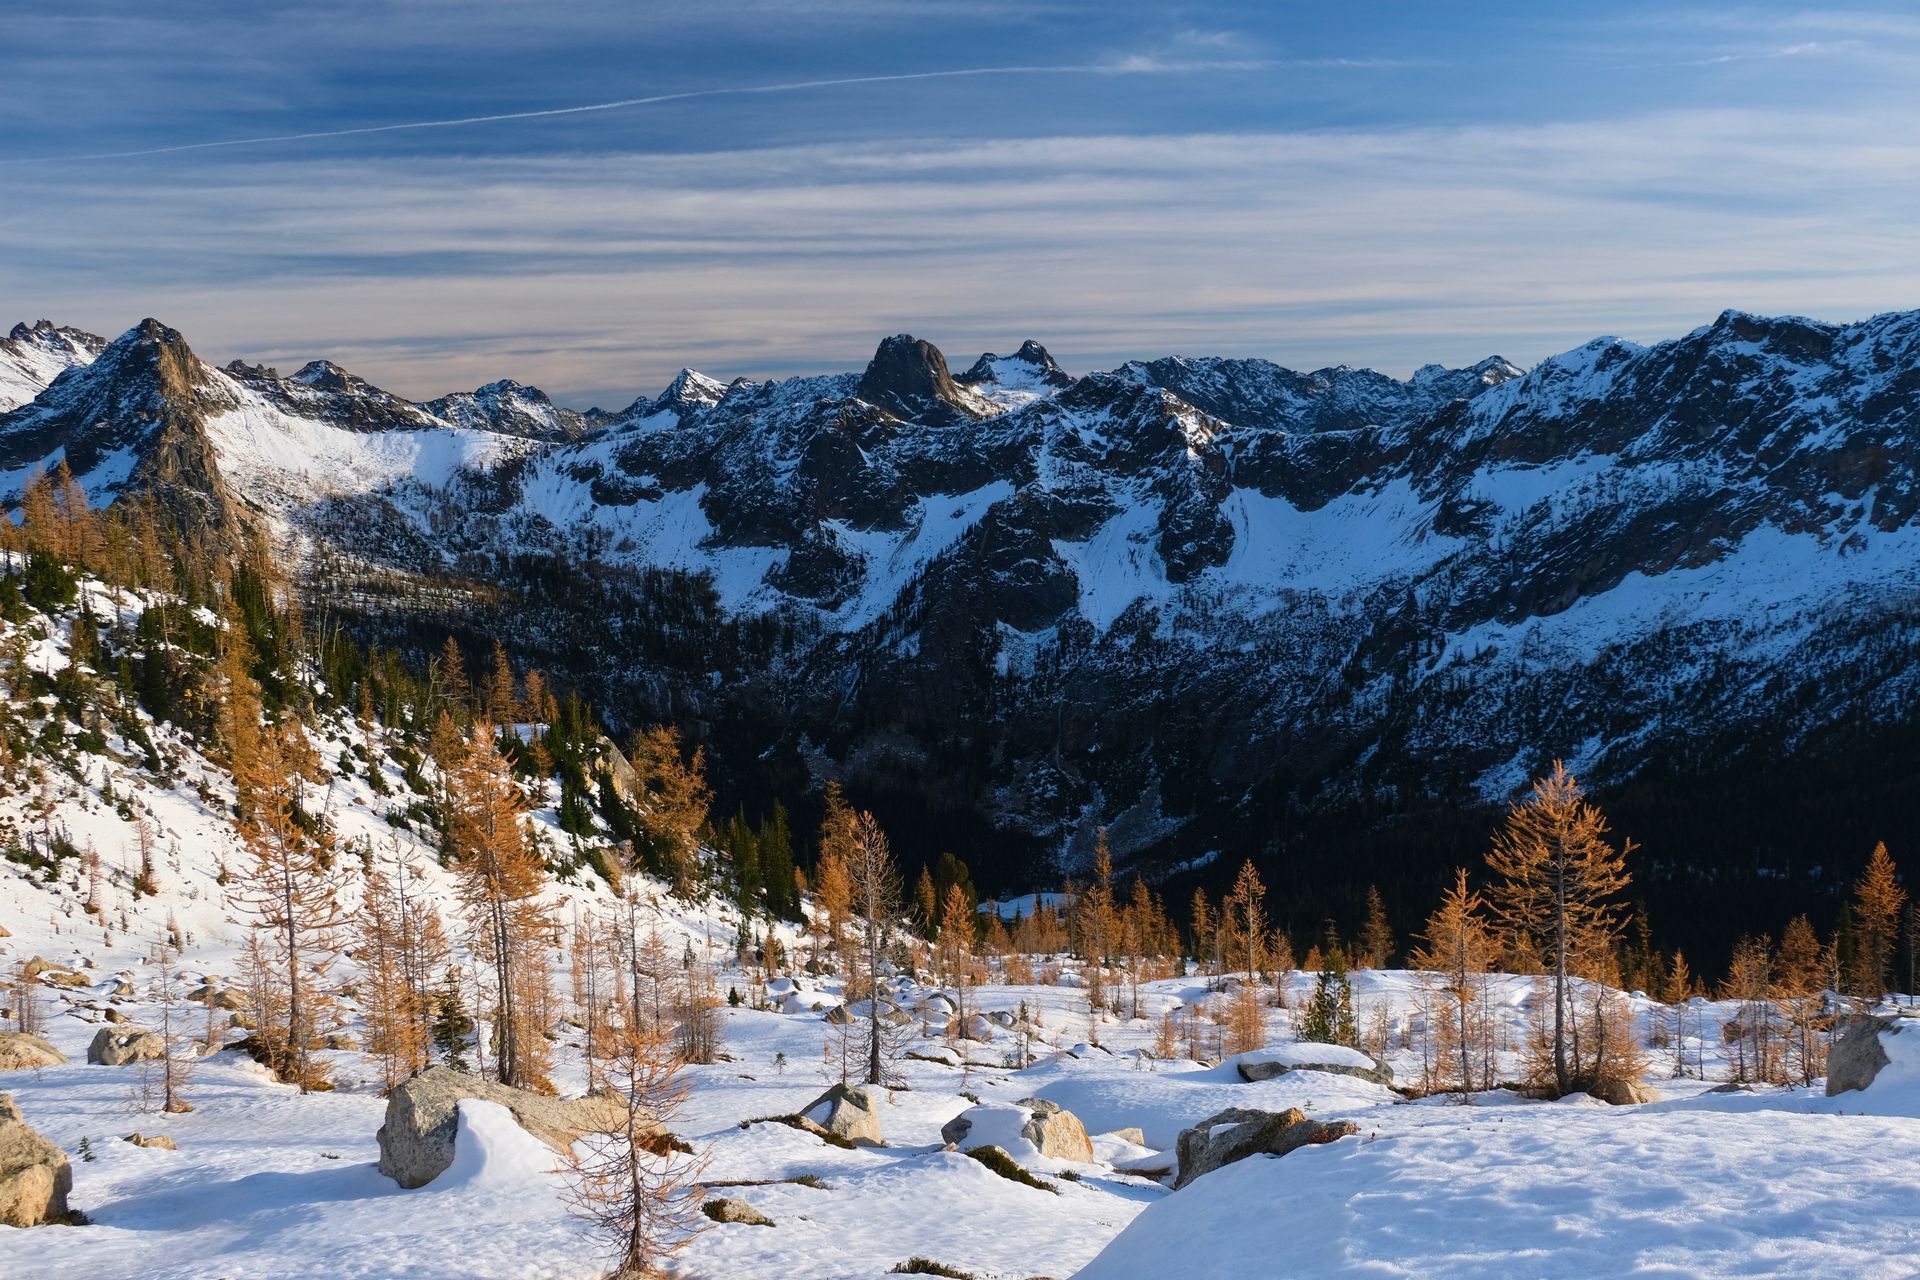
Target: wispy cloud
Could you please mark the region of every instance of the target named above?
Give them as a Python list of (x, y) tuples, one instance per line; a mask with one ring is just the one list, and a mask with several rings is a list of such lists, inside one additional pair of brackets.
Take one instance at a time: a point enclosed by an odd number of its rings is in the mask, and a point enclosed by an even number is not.
[[(1574, 125), (833, 144), (743, 151), (526, 158), (270, 161), (214, 175), (150, 168), (137, 208), (111, 198), (125, 174), (37, 172), (0, 211), (0, 291), (47, 299), (59, 318), (113, 330), (133, 322), (126, 299), (184, 329), (209, 355), (290, 362), (327, 354), (404, 393), (424, 396), (506, 375), (542, 384), (576, 402), (625, 400), (691, 362), (727, 377), (858, 366), (880, 333), (919, 331), (961, 356), (1039, 336), (1078, 369), (1173, 351), (1264, 355), (1297, 365), (1368, 361), (1403, 373), (1429, 358), (1463, 363), (1494, 350), (1526, 362), (1605, 330), (1654, 339), (1687, 329), (1726, 306), (1851, 317), (1920, 300), (1920, 237), (1901, 212), (1920, 199), (1920, 125), (1865, 135), (1844, 115), (1719, 111), (1664, 113)], [(42, 209), (56, 197), (67, 212), (51, 255)]]

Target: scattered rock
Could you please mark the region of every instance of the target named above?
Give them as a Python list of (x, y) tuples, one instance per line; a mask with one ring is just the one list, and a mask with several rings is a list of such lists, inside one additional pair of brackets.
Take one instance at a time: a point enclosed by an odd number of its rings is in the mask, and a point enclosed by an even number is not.
[(172, 1136), (164, 1135), (144, 1136), (139, 1130), (125, 1136), (123, 1141), (142, 1148), (175, 1151), (179, 1150)]
[(877, 1101), (867, 1089), (835, 1083), (800, 1113), (802, 1118), (819, 1125), (827, 1132), (848, 1142), (876, 1146), (884, 1146)]
[(249, 1014), (245, 1012), (234, 1012), (228, 1019), (229, 1027), (250, 1031), (257, 1029), (255, 1019)]
[(0, 1071), (22, 1070), (64, 1064), (67, 1060), (64, 1055), (49, 1042), (39, 1036), (21, 1032), (0, 1032)]
[(339, 1051), (357, 1051), (360, 1047), (359, 1041), (349, 1033), (337, 1032), (326, 1036), (324, 1041), (325, 1049)]
[(1230, 1108), (1179, 1134), (1176, 1147), (1178, 1170), (1175, 1185), (1176, 1190), (1213, 1170), (1255, 1154), (1284, 1155), (1304, 1145), (1325, 1144), (1358, 1131), (1352, 1121), (1322, 1122), (1309, 1119), (1296, 1107), (1278, 1113), (1244, 1108)]
[(0, 1093), (0, 1225), (26, 1227), (68, 1219), (67, 1197), (72, 1187), (72, 1170), (66, 1154), (24, 1122), (23, 1116), (10, 1095)]
[(108, 1007), (101, 1011), (104, 1019), (107, 1023), (117, 1025), (126, 1022), (126, 1015), (116, 1008)]
[(775, 1226), (775, 1222), (746, 1202), (736, 1198), (717, 1198), (705, 1202), (702, 1206), (702, 1212), (709, 1218), (718, 1223), (732, 1223), (752, 1225)]
[(849, 1026), (855, 1021), (844, 1005), (837, 1005), (827, 1011), (824, 1019), (828, 1024), (836, 1026)]
[(117, 1029), (109, 1025), (98, 1030), (88, 1049), (87, 1059), (90, 1064), (114, 1066), (145, 1059), (158, 1059), (165, 1056), (165, 1043), (161, 1036), (149, 1030), (130, 1026)]
[(197, 989), (184, 998), (188, 1001), (230, 1011), (246, 1008), (245, 999), (238, 993), (229, 988), (221, 988), (208, 984)]
[(1882, 1041), (1882, 1035), (1900, 1035), (1916, 1026), (1913, 1020), (1895, 1016), (1869, 1015), (1851, 1019), (1831, 1045), (1827, 1063), (1827, 1096), (1867, 1088), (1890, 1061)]
[[(385, 1120), (379, 1131), (379, 1170), (409, 1189), (429, 1183), (453, 1162), (458, 1103), (463, 1098), (475, 1098), (504, 1105), (523, 1128), (563, 1155), (582, 1134), (624, 1123), (625, 1106), (609, 1094), (593, 1094), (579, 1099), (561, 1099), (523, 1091), (437, 1065), (390, 1091)], [(663, 1154), (672, 1136), (655, 1122), (651, 1129)]]
[(1107, 1136), (1131, 1143), (1137, 1146), (1147, 1146), (1142, 1128), (1136, 1127), (1123, 1127), (1111, 1131)]

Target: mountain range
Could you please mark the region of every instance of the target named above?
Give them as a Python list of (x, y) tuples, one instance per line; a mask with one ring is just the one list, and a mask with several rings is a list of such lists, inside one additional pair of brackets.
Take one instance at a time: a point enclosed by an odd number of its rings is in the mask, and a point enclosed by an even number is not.
[[(572, 411), (511, 380), (414, 404), (321, 359), (294, 371), (201, 361), (180, 333), (149, 319), (110, 342), (41, 321), (0, 344), (0, 468), (15, 495), (31, 471), (64, 458), (96, 503), (144, 491), (182, 528), (235, 543), (264, 531), (290, 550), (315, 608), (333, 622), (424, 656), (449, 629), (477, 643), (494, 636), (593, 698), (615, 729), (670, 717), (706, 745), (723, 800), (803, 799), (833, 775), (926, 850), (957, 845), (996, 887), (1035, 887), (1083, 866), (1101, 825), (1124, 860), (1175, 887), (1245, 853), (1351, 898), (1367, 882), (1425, 888), (1485, 838), (1486, 815), (1554, 757), (1565, 757), (1645, 828), (1646, 880), (1669, 911), (1734, 872), (1781, 898), (1827, 889), (1865, 831), (1920, 834), (1910, 790), (1920, 749), (1904, 728), (1920, 698), (1920, 312), (1839, 325), (1728, 312), (1693, 333), (1648, 347), (1604, 337), (1523, 370), (1500, 358), (1396, 378), (1366, 369), (1291, 370), (1263, 360), (1173, 356), (1072, 377), (1035, 341), (955, 371), (933, 344), (903, 334), (883, 340), (865, 370), (780, 381), (717, 381), (690, 370), (619, 411)], [(1653, 799), (1691, 794), (1723, 817), (1662, 818)], [(1793, 784), (1815, 776), (1855, 780), (1800, 799)]]

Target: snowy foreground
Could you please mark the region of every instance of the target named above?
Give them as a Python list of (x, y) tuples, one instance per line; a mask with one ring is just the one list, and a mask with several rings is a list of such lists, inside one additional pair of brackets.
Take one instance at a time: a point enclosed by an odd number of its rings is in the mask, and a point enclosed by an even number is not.
[[(973, 990), (968, 1006), (993, 1016), (1027, 1008), (1040, 1023), (1031, 1066), (1018, 1071), (1012, 1034), (997, 1024), (987, 1042), (947, 1042), (924, 987), (896, 990), (901, 1008), (926, 1010), (881, 1113), (885, 1148), (841, 1149), (784, 1124), (742, 1122), (804, 1109), (838, 1073), (822, 1065), (841, 984), (832, 977), (756, 981), (727, 965), (738, 925), (730, 906), (693, 907), (658, 895), (658, 925), (670, 945), (721, 965), (718, 989), (738, 988), (749, 1007), (721, 1009), (723, 1061), (691, 1069), (696, 1086), (675, 1131), (709, 1155), (709, 1194), (743, 1198), (775, 1225), (716, 1224), (678, 1256), (677, 1274), (715, 1280), (879, 1278), (917, 1256), (975, 1277), (1136, 1280), (1221, 1276), (1910, 1276), (1920, 1255), (1920, 1072), (1915, 1035), (1890, 1040), (1895, 1060), (1870, 1090), (1827, 1100), (1819, 1088), (1710, 1092), (1727, 1074), (1720, 1029), (1735, 1007), (1695, 1001), (1684, 1042), (1653, 1052), (1650, 1079), (1665, 1101), (1615, 1109), (1583, 1097), (1547, 1105), (1504, 1093), (1414, 1102), (1354, 1076), (1304, 1071), (1246, 1084), (1234, 1067), (1149, 1057), (1163, 1013), (1221, 999), (1199, 975), (1145, 985), (1140, 1019), (1090, 1018), (1082, 980), (1070, 960), (1039, 965), (1055, 982)], [(69, 1154), (83, 1227), (0, 1228), (3, 1280), (413, 1277), (587, 1280), (605, 1271), (604, 1249), (568, 1211), (553, 1156), (487, 1103), (464, 1108), (453, 1167), (426, 1187), (405, 1191), (375, 1169), (383, 1104), (376, 1062), (349, 1048), (325, 1053), (338, 1091), (302, 1097), (232, 1049), (195, 1064), (186, 1116), (135, 1111), (137, 1067), (86, 1066), (86, 1047), (111, 1010), (131, 1024), (154, 1026), (158, 1011), (122, 983), (148, 990), (147, 948), (171, 919), (184, 938), (180, 970), (233, 984), (242, 934), (215, 877), (241, 854), (225, 815), (231, 784), (164, 726), (151, 732), (180, 763), (172, 786), (97, 759), (78, 778), (54, 775), (53, 819), (107, 861), (102, 916), (86, 915), (82, 880), (45, 884), (0, 860), (0, 969), (37, 955), (75, 971), (83, 985), (47, 988), (48, 1033), (69, 1064), (0, 1074), (30, 1124)], [(1230, 1164), (1173, 1193), (1163, 1172), (1179, 1132), (1229, 1107), (1289, 1108), (1359, 1126), (1338, 1143)], [(1072, 1166), (1008, 1142), (1044, 1189), (1014, 1181), (943, 1145), (940, 1128), (974, 1103), (1051, 1099), (1085, 1122), (1096, 1161)], [(1354, 975), (1359, 1024), (1384, 1029), (1397, 1080), (1419, 1076), (1410, 1042), (1419, 975), (1387, 970)], [(401, 841), (432, 861), (423, 835), (388, 821), (383, 799), (345, 772), (329, 789), (330, 814), (344, 843)], [(135, 815), (158, 832), (160, 893), (135, 899), (126, 888)], [(1514, 1044), (1538, 995), (1519, 978), (1496, 982), (1496, 1017)], [(606, 892), (588, 875), (551, 890), (562, 921)], [(580, 1052), (564, 1025), (554, 1076), (563, 1092), (583, 1089)], [(315, 728), (329, 760), (357, 740), (347, 723)], [(1268, 1055), (1288, 1053), (1288, 1013), (1268, 1010)], [(177, 1152), (120, 1142), (134, 1130), (173, 1138)], [(533, 815), (543, 840), (559, 840), (551, 807)], [(429, 888), (451, 902), (446, 874), (429, 864)], [(1294, 974), (1290, 997), (1304, 997), (1310, 976)], [(365, 1042), (352, 1005), (344, 1030)], [(1644, 1033), (1652, 1006), (1632, 998)]]
[[(677, 1262), (685, 1277), (878, 1277), (915, 1255), (982, 1277), (1360, 1276), (1910, 1276), (1920, 1247), (1920, 1062), (1897, 1059), (1871, 1090), (1831, 1099), (1800, 1089), (1710, 1093), (1711, 1081), (1658, 1080), (1667, 1101), (1615, 1109), (1582, 1097), (1549, 1105), (1502, 1095), (1408, 1103), (1380, 1085), (1309, 1071), (1248, 1085), (1231, 1068), (1147, 1061), (1148, 1023), (1102, 1024), (1103, 1049), (1069, 1045), (1023, 1071), (910, 1059), (882, 1117), (887, 1148), (842, 1150), (784, 1125), (740, 1121), (801, 1109), (822, 1089), (820, 1014), (727, 1010), (724, 1063), (704, 1067), (679, 1132), (712, 1154), (708, 1183), (817, 1178), (715, 1189), (748, 1200), (776, 1225), (720, 1225), (698, 1237)], [(0, 1273), (8, 1277), (595, 1277), (602, 1267), (595, 1244), (567, 1214), (550, 1153), (489, 1104), (466, 1105), (453, 1168), (427, 1187), (405, 1192), (374, 1169), (382, 1107), (364, 1059), (333, 1053), (342, 1090), (303, 1098), (230, 1050), (204, 1061), (193, 1080), (194, 1113), (168, 1118), (129, 1111), (131, 1069), (82, 1065), (93, 1025), (62, 1015), (51, 1036), (75, 1064), (4, 1076), (29, 1121), (72, 1154), (86, 1138), (99, 1157), (76, 1162), (73, 1201), (94, 1220), (90, 1227), (0, 1231)], [(1361, 1133), (1333, 1144), (1229, 1165), (1176, 1192), (1113, 1165), (1146, 1165), (1185, 1128), (1231, 1105), (1354, 1119)], [(962, 1087), (988, 1102), (1045, 1095), (1084, 1119), (1100, 1163), (1072, 1166), (1015, 1150), (1052, 1190), (1019, 1185), (942, 1146), (939, 1127), (970, 1105)], [(986, 988), (981, 1007), (1038, 1006), (1064, 1039), (1085, 1037), (1084, 1003), (1071, 987)], [(1408, 974), (1358, 974), (1362, 1005), (1411, 985)], [(172, 1135), (180, 1151), (135, 1148), (116, 1139), (135, 1129)], [(1202, 994), (1191, 980), (1155, 984), (1156, 1007)], [(1006, 1045), (971, 1045), (976, 1063), (999, 1063)], [(1100, 1134), (1138, 1126), (1146, 1146)]]

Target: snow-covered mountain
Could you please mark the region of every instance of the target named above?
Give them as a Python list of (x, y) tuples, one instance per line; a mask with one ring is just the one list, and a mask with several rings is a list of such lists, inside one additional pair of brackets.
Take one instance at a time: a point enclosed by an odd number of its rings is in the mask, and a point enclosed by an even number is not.
[(1316, 806), (1404, 804), (1411, 795), (1501, 797), (1556, 753), (1604, 782), (1748, 747), (1786, 756), (1913, 709), (1920, 557), (1920, 312), (1840, 326), (1729, 313), (1691, 334), (1647, 348), (1603, 338), (1523, 372), (1500, 358), (1400, 379), (1343, 367), (1300, 373), (1260, 360), (1171, 357), (1070, 378), (1036, 342), (953, 374), (936, 347), (905, 335), (885, 340), (864, 372), (725, 385), (691, 371), (618, 413), (575, 414), (512, 382), (414, 406), (322, 361), (293, 374), (200, 362), (176, 332), (147, 320), (0, 420), (0, 461), (16, 478), (62, 451), (98, 498), (145, 486), (180, 516), (225, 527), (263, 520), (304, 547), (331, 602), (347, 573), (376, 629), (423, 604), (368, 584), (431, 579), (472, 589), (431, 595), (438, 614), (509, 638), (631, 720), (675, 715), (707, 738), (724, 785), (794, 787), (825, 768), (1021, 857), (1083, 851), (1094, 823), (1108, 823), (1122, 852), (1173, 859), (1272, 843)]
[(54, 326), (50, 321), (42, 320), (32, 325), (17, 323), (5, 338), (0, 340), (0, 413), (13, 409), (33, 399), (65, 370), (91, 362), (106, 344), (104, 339), (77, 329)]

